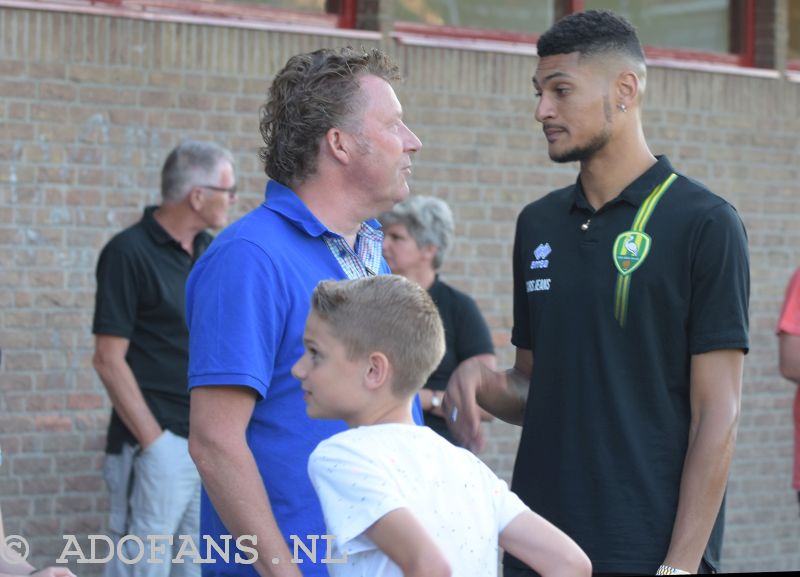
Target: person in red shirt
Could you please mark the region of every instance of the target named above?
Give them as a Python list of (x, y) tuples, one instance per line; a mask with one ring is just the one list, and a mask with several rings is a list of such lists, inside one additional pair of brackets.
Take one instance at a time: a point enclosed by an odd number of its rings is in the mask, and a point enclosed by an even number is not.
[[(777, 332), (779, 339), (779, 365), (782, 376), (800, 386), (800, 267), (795, 272), (787, 288), (784, 302), (778, 325)], [(800, 388), (799, 386), (795, 396), (794, 407), (795, 441), (795, 452), (793, 482), (793, 488), (798, 491), (798, 498), (800, 502)]]

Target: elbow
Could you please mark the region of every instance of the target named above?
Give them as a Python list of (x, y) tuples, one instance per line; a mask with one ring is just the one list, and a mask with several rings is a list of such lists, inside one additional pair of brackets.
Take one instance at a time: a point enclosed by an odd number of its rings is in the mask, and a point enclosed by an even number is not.
[(104, 356), (99, 350), (95, 350), (95, 352), (92, 358), (92, 365), (95, 371), (101, 376), (105, 371), (107, 366), (107, 361)]
[(197, 468), (202, 478), (210, 464), (214, 462), (214, 454), (219, 451), (218, 444), (213, 441), (210, 436), (197, 428), (190, 428), (188, 440), (188, 451)]
[(558, 559), (557, 564), (552, 565), (547, 569), (540, 570), (543, 577), (591, 577), (593, 568), (590, 560), (584, 552), (576, 546), (574, 550)]
[(427, 567), (424, 574), (427, 576), (444, 577), (452, 577), (452, 569), (448, 561), (444, 557), (440, 557), (437, 561)]
[(549, 561), (546, 566), (533, 567), (544, 577), (591, 577), (593, 568), (589, 558), (582, 549), (575, 545), (569, 552)]
[(438, 550), (430, 554), (421, 554), (416, 556), (413, 563), (409, 566), (403, 568), (403, 574), (407, 577), (452, 577), (453, 574), (451, 566), (447, 558)]
[(591, 577), (592, 573), (592, 563), (588, 556), (581, 550), (576, 553), (570, 561), (570, 565), (571, 569), (569, 573), (571, 575), (585, 577)]
[(96, 350), (92, 358), (92, 366), (104, 384), (110, 381), (114, 372), (114, 360), (108, 354), (103, 352), (100, 350)]
[(190, 425), (190, 430), (188, 438), (188, 453), (195, 464), (201, 477), (205, 479), (209, 474), (220, 470), (220, 467), (231, 466), (233, 462), (240, 464), (241, 457), (248, 454), (250, 450), (244, 437), (238, 438), (223, 435), (215, 436), (213, 431), (209, 431), (203, 427), (194, 426)]

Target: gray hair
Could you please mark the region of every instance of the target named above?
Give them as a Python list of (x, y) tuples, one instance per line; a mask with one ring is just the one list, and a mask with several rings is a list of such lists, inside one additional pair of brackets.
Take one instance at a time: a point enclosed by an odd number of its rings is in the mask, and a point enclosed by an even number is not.
[(182, 142), (171, 151), (164, 162), (161, 174), (161, 189), (162, 199), (168, 203), (180, 202), (194, 186), (213, 184), (214, 179), (218, 178), (222, 163), (227, 162), (234, 166), (233, 155), (229, 150), (215, 143), (187, 140)]
[(445, 255), (451, 244), (454, 234), (454, 223), (452, 211), (446, 202), (435, 196), (412, 196), (397, 204), (389, 211), (380, 216), (379, 220), (384, 227), (399, 223), (404, 225), (419, 247), (436, 246), (438, 250), (434, 258), (433, 265), (434, 269), (440, 268)]

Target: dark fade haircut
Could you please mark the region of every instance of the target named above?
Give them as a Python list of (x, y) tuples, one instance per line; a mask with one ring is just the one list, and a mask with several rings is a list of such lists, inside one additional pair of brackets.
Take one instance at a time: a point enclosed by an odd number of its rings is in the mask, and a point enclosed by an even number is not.
[(569, 15), (556, 22), (537, 41), (537, 50), (539, 57), (543, 57), (576, 52), (583, 56), (594, 56), (599, 54), (616, 53), (625, 55), (643, 65), (645, 61), (644, 52), (634, 26), (624, 17), (606, 10), (590, 10)]
[(265, 144), (259, 153), (267, 175), (272, 179), (292, 189), (315, 173), (321, 138), (333, 127), (342, 127), (357, 131), (356, 118), (365, 103), (360, 93), (360, 77), (371, 74), (390, 82), (400, 79), (399, 68), (379, 49), (361, 50), (346, 47), (339, 49), (324, 49), (292, 56), (274, 79), (268, 91), (267, 100), (260, 108), (260, 131)]
[(343, 345), (350, 360), (365, 358), (374, 352), (384, 353), (391, 364), (393, 375), (391, 390), (399, 398), (409, 398), (420, 389), (441, 361), (445, 351), (444, 329), (438, 309), (427, 291), (417, 284), (399, 275), (381, 275), (351, 280), (319, 282), (312, 295), (312, 312), (331, 327), (334, 335)]

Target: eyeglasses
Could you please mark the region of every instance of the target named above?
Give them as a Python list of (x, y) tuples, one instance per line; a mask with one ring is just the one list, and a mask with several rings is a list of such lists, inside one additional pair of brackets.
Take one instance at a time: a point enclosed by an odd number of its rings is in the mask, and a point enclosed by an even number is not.
[(232, 199), (236, 196), (237, 192), (237, 185), (228, 188), (209, 185), (195, 185), (199, 188), (206, 189), (216, 192), (221, 192), (225, 193)]

